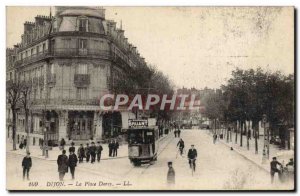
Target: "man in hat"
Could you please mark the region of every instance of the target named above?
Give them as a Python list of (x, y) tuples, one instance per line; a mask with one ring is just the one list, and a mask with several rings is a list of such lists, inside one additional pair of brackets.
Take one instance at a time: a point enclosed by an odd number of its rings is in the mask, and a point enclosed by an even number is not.
[(74, 154), (75, 152), (74, 142), (72, 142), (71, 145), (71, 147), (69, 147), (69, 153), (73, 152)]
[(90, 154), (91, 156), (90, 152), (90, 148), (89, 143), (87, 143), (85, 148), (85, 152), (86, 162), (89, 162), (90, 158)]
[[(188, 156), (190, 168), (192, 168), (195, 172), (195, 167), (196, 167), (195, 163), (197, 156), (197, 151), (194, 147), (194, 145), (191, 145), (191, 147), (188, 152)], [(193, 169), (192, 167), (193, 164)]]
[(29, 173), (30, 169), (32, 166), (32, 160), (30, 156), (30, 155), (29, 151), (25, 157), (24, 157), (22, 162), (23, 172), (23, 181), (25, 178), (25, 174), (27, 174), (27, 180), (29, 180)]
[(96, 147), (94, 142), (92, 142), (91, 145), (90, 149), (91, 159), (91, 163), (94, 163), (95, 162), (96, 154)]
[(116, 156), (117, 158), (117, 153), (119, 146), (119, 144), (117, 140), (114, 140), (113, 153), (113, 157), (115, 157)]
[(167, 181), (168, 185), (174, 185), (175, 183), (175, 172), (172, 166), (172, 162), (168, 162), (168, 166)]
[(281, 174), (281, 171), (277, 168), (278, 164), (281, 168), (282, 166), (282, 164), (281, 163), (277, 161), (276, 157), (273, 157), (271, 163), (270, 161), (271, 173), (271, 182), (272, 184), (274, 180), (274, 176), (277, 171), (279, 178)]
[(73, 180), (75, 177), (75, 168), (77, 165), (78, 160), (76, 154), (75, 155), (74, 151), (70, 151), (69, 160), (68, 164), (69, 163), (70, 170), (72, 177)]
[(80, 143), (80, 147), (78, 148), (78, 152), (77, 152), (79, 160), (79, 163), (82, 163), (83, 161), (84, 156), (85, 158), (85, 150), (82, 143), (81, 145)]
[(103, 148), (100, 143), (100, 141), (97, 142), (96, 151), (97, 161), (100, 162), (101, 156), (101, 155)]
[(65, 173), (69, 172), (68, 171), (68, 165), (69, 167), (68, 161), (68, 157), (66, 155), (66, 150), (62, 150), (62, 154), (58, 156), (57, 163), (58, 167), (59, 177), (60, 181), (64, 181), (63, 180)]

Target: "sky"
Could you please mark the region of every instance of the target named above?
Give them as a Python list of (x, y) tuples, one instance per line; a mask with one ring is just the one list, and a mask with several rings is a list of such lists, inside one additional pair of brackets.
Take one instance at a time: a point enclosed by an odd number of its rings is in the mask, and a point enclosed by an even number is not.
[[(136, 46), (138, 50), (148, 63), (155, 66), (169, 77), (176, 87), (194, 87), (200, 89), (205, 87), (218, 88), (231, 77), (231, 72), (237, 68), (245, 69), (261, 67), (268, 71), (281, 71), (285, 74), (294, 74), (294, 7), (106, 7), (106, 19), (111, 19), (116, 21), (119, 28), (121, 23), (129, 42)], [(23, 31), (23, 22), (28, 21), (34, 21), (35, 15), (49, 15), (50, 7), (7, 7), (7, 47), (11, 47), (15, 44), (20, 42)]]

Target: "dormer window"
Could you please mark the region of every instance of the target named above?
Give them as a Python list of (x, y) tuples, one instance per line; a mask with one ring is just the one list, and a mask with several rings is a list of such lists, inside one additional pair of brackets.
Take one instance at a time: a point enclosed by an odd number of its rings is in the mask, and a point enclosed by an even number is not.
[(88, 19), (86, 18), (79, 18), (79, 31), (84, 32), (88, 32)]

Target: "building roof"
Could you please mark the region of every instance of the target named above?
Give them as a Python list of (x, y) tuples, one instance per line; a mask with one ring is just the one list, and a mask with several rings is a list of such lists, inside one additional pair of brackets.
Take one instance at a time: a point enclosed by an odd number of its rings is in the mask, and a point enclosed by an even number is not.
[(82, 16), (80, 15), (91, 17), (95, 17), (104, 19), (105, 15), (103, 14), (105, 13), (100, 10), (92, 9), (68, 9), (60, 13), (60, 16)]

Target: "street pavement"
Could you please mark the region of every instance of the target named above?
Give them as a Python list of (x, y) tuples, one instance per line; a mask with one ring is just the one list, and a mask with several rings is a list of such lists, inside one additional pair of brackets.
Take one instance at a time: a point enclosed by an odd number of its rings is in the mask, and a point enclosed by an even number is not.
[[(70, 190), (84, 189), (87, 190), (162, 190), (166, 189), (211, 190), (248, 190), (289, 189), (293, 188), (291, 184), (281, 184), (276, 175), (274, 184), (270, 184), (270, 174), (268, 172), (229, 148), (222, 143), (218, 142), (213, 144), (211, 136), (207, 134), (204, 130), (182, 130), (181, 136), (185, 142), (186, 152), (182, 157), (178, 154), (178, 148), (175, 147), (178, 141), (172, 133), (160, 141), (160, 144), (158, 160), (152, 165), (146, 164), (139, 167), (134, 167), (126, 157), (115, 159), (107, 159), (95, 164), (87, 163), (79, 164), (76, 169), (75, 180), (71, 180), (71, 174), (67, 173), (63, 184), (59, 183), (58, 178), (57, 166), (55, 161), (39, 159), (33, 157), (33, 166), (30, 175), (30, 181), (23, 181), (21, 163), (23, 155), (13, 153), (10, 151), (7, 152), (7, 187), (17, 189), (29, 189), (38, 190), (47, 189)], [(188, 160), (186, 154), (191, 144), (194, 144), (198, 152), (198, 157), (196, 163), (196, 173), (192, 174), (188, 164)], [(170, 186), (166, 184), (167, 173), (168, 169), (167, 164), (168, 161), (172, 161), (175, 172), (175, 185)], [(39, 185), (34, 185), (36, 181)]]

